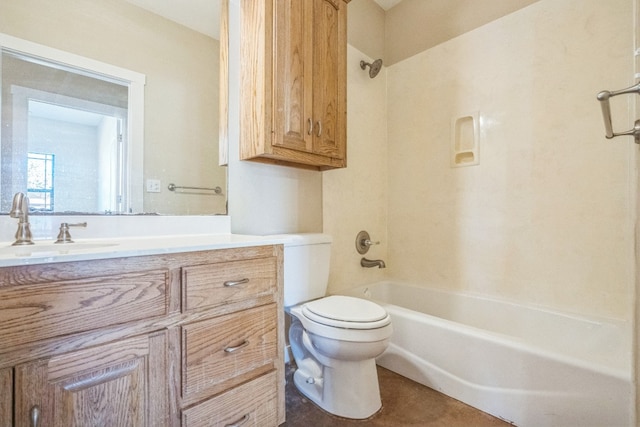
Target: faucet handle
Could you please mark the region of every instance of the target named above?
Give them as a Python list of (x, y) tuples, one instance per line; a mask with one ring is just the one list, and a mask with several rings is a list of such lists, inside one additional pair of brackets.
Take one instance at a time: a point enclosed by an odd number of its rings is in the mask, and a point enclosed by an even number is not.
[(372, 241), (368, 232), (363, 230), (359, 232), (356, 238), (356, 248), (359, 254), (365, 254), (369, 250), (370, 246), (380, 244), (380, 241)]
[(78, 223), (74, 223), (70, 224), (66, 222), (62, 222), (60, 225), (59, 235), (58, 233), (57, 239), (54, 243), (58, 244), (63, 243), (73, 243), (69, 231), (69, 227), (87, 227), (87, 222)]

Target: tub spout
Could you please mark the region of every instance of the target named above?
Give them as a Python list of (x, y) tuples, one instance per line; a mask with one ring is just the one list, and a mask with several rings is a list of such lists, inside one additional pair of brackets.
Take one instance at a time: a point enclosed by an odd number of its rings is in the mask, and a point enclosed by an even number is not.
[(386, 266), (383, 260), (370, 260), (366, 258), (362, 258), (361, 261), (361, 266), (367, 268), (377, 267), (380, 268), (385, 268)]

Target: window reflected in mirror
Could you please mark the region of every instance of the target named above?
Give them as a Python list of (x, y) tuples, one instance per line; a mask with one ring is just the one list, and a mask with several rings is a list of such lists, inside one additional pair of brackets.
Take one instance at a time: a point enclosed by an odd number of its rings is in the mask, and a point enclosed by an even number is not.
[(135, 157), (141, 158), (140, 154), (136, 155), (130, 139), (130, 81), (80, 67), (4, 47), (0, 51), (1, 112), (2, 122), (1, 136), (0, 212), (8, 212), (11, 208), (11, 201), (16, 192), (28, 193), (31, 213), (84, 213), (123, 214), (132, 212), (132, 189), (140, 186), (131, 175), (131, 170), (140, 169), (131, 165)]

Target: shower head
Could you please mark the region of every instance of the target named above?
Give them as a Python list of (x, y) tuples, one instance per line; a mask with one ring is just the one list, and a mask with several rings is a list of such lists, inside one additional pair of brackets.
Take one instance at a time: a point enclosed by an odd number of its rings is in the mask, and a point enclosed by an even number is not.
[(360, 61), (360, 65), (361, 69), (365, 70), (368, 65), (370, 67), (369, 74), (370, 78), (372, 78), (376, 77), (380, 70), (382, 66), (382, 59), (377, 59), (372, 63), (368, 63), (363, 60)]

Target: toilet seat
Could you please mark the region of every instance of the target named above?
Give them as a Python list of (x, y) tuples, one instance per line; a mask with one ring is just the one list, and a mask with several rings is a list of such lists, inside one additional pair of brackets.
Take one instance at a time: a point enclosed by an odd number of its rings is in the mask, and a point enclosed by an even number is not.
[(307, 319), (320, 324), (336, 328), (365, 330), (381, 328), (391, 323), (390, 317), (384, 308), (370, 301), (364, 299), (345, 296), (330, 296), (315, 300), (307, 303), (302, 306), (302, 313)]

